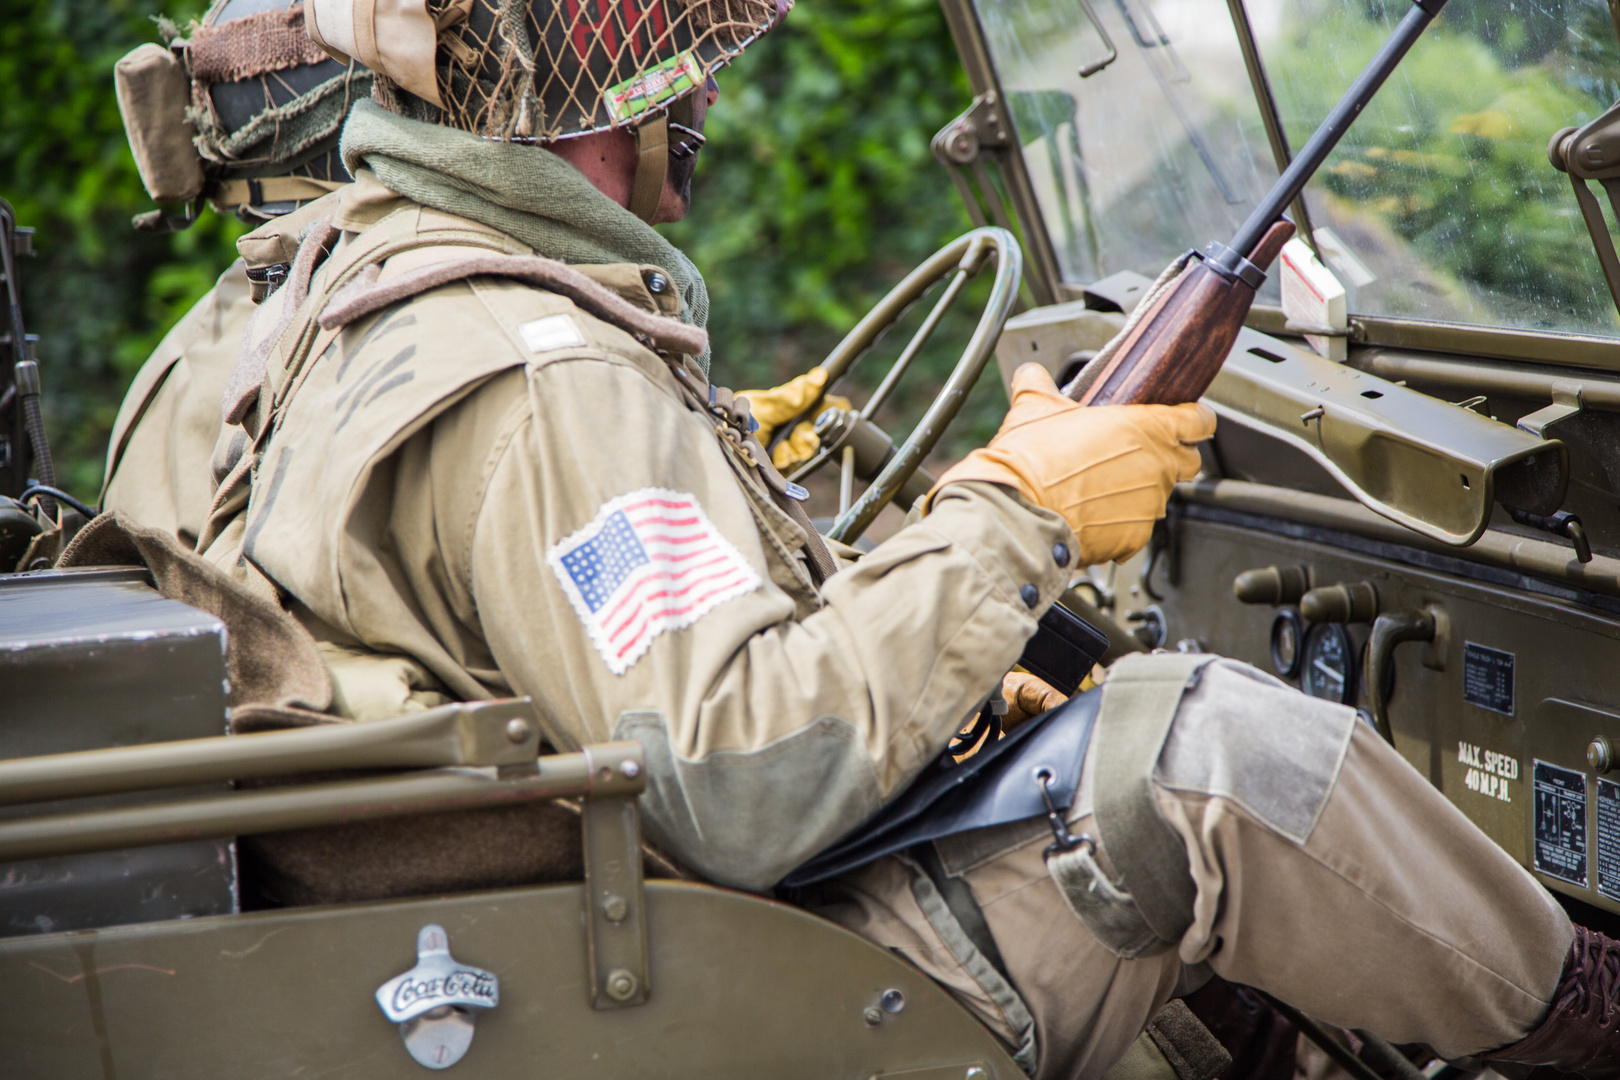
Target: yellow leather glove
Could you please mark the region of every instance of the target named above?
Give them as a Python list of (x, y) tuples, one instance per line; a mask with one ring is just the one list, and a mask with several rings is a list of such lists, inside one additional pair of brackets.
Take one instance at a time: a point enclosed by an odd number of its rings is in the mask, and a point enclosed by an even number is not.
[(1061, 395), (1049, 374), (1036, 363), (1022, 365), (1013, 377), (1011, 406), (995, 438), (946, 471), (929, 496), (930, 501), (947, 483), (972, 480), (989, 481), (1014, 488), (1030, 501), (1062, 515), (1080, 540), (1082, 566), (1125, 558), (1145, 545), (1175, 483), (1197, 476), (1201, 460), (1192, 445), (1214, 435), (1215, 415), (1201, 404), (1101, 406), (1085, 407)]
[(1053, 687), (1029, 672), (1011, 671), (1004, 677), (1002, 693), (1009, 709), (1002, 721), (1004, 730), (1009, 730), (1020, 723), (1066, 702), (1069, 698)]
[[(775, 429), (801, 413), (815, 400), (825, 386), (828, 372), (818, 366), (782, 385), (770, 389), (740, 391), (739, 395), (749, 398), (751, 414), (760, 425), (757, 435), (762, 445), (768, 445)], [(773, 463), (779, 471), (784, 471), (812, 457), (821, 448), (811, 420), (801, 421), (772, 451)], [(851, 409), (851, 403), (845, 398), (835, 395), (826, 395), (822, 412), (829, 408)]]

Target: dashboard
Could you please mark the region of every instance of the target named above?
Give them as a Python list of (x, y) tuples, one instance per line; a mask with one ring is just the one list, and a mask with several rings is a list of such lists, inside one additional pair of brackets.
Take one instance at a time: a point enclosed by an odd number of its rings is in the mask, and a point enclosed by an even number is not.
[[(1146, 560), (1123, 616), (1167, 648), (1209, 651), (1247, 661), (1312, 695), (1357, 706), (1367, 723), (1384, 714), (1398, 751), (1473, 821), (1553, 890), (1620, 914), (1620, 611), (1619, 597), (1521, 572), (1510, 563), (1548, 555), (1525, 546), (1542, 543), (1488, 532), (1471, 559), (1415, 542), (1350, 501), (1235, 480), (1182, 486)], [(1620, 561), (1605, 558), (1581, 568), (1595, 580), (1620, 568)], [(1431, 627), (1406, 637), (1373, 632), (1382, 625)]]

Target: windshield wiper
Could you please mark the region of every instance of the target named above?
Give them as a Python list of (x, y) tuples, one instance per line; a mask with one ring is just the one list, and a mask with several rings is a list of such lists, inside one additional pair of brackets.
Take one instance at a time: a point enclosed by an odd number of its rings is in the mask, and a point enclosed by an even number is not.
[[(1118, 52), (1100, 19), (1092, 7), (1089, 0), (1079, 0), (1080, 7), (1099, 36), (1105, 51), (1099, 58), (1082, 63), (1077, 72), (1080, 78), (1087, 78), (1104, 69), (1117, 58)], [(1130, 23), (1134, 34), (1134, 23)]]
[(1130, 11), (1128, 0), (1115, 0), (1136, 44), (1143, 49), (1163, 48), (1173, 67), (1172, 81), (1179, 83), (1190, 83), (1191, 76), (1161, 25), (1146, 2), (1142, 2), (1143, 15), (1150, 28), (1149, 35), (1144, 35)]
[[(1187, 110), (1173, 83), (1190, 82), (1190, 74), (1182, 63), (1169, 38), (1144, 2), (1143, 9), (1154, 36), (1145, 36), (1129, 9), (1129, 0), (1114, 0), (1136, 44), (1143, 52), (1146, 64), (1183, 129), (1189, 142), (1208, 171), (1224, 201), (1232, 205), (1241, 205), (1245, 200), (1223, 174), (1200, 127)], [(1162, 50), (1172, 66), (1170, 75), (1162, 70), (1156, 50)]]

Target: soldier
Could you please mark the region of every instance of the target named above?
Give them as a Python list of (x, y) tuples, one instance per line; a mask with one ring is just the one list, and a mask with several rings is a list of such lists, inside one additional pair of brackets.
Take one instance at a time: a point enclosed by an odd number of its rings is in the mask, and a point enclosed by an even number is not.
[[(302, 223), (298, 210), (350, 181), (336, 146), (350, 104), (370, 94), (370, 72), (329, 58), (306, 34), (298, 0), (215, 2), (187, 41), (172, 23), (161, 23), (167, 45), (144, 44), (118, 62), (116, 73), (120, 109), (143, 182), (155, 200), (186, 202), (188, 215), (179, 219), (156, 210), (135, 219), (139, 229), (187, 228), (202, 203), (256, 225), (278, 220), (293, 235)], [(255, 303), (245, 262), (238, 258), (165, 337), (132, 382), (111, 434), (101, 504), (195, 544), (213, 494), (207, 466), (221, 428), (220, 399)]]
[[(648, 760), (647, 834), (685, 868), (715, 883), (764, 892), (905, 793), (1001, 678), (1079, 566), (1123, 557), (1145, 543), (1175, 481), (1191, 478), (1214, 419), (1199, 405), (1078, 408), (1036, 367), (1020, 370), (1000, 433), (941, 479), (923, 516), (850, 566), (833, 559), (754, 436), (747, 406), (708, 382), (703, 278), (647, 224), (683, 216), (716, 70), (787, 13), (776, 0), (464, 0), (423, 9), (311, 0), (311, 35), (376, 71), (376, 95), (350, 115), (342, 150), (356, 181), (309, 232), (231, 380), (244, 429), (201, 542), (209, 562), (284, 606), (327, 645), (376, 663), (333, 670), (340, 709), (357, 716), (365, 678), (396, 682), (394, 707), (519, 693), (533, 696), (553, 747), (636, 738)], [(941, 835), (841, 872), (805, 899), (815, 910), (906, 956), (975, 1012), (1033, 1077), (1101, 1076), (1166, 1000), (1214, 974), (1262, 989), (1315, 1017), (1456, 1057), (1477, 1055), (1606, 1077), (1619, 1073), (1620, 948), (1582, 927), (1347, 708), (1303, 696), (1247, 666), (1203, 656), (1167, 654), (1122, 660), (1109, 673), (1084, 764), (1007, 781), (1074, 791), (1067, 812)], [(362, 866), (316, 844), (269, 853), (313, 900), (365, 895)], [(435, 865), (411, 889), (477, 881)]]

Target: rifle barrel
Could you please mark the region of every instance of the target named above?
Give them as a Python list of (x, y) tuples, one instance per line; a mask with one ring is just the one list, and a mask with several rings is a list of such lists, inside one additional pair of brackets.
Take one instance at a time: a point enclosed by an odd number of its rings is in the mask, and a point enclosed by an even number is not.
[(1265, 198), (1250, 215), (1225, 251), (1219, 251), (1209, 262), (1228, 279), (1237, 276), (1240, 268), (1238, 260), (1245, 259), (1254, 250), (1269, 227), (1281, 217), (1286, 207), (1294, 200), (1387, 78), (1445, 4), (1447, 0), (1413, 0), (1413, 6), (1378, 52), (1283, 173)]

